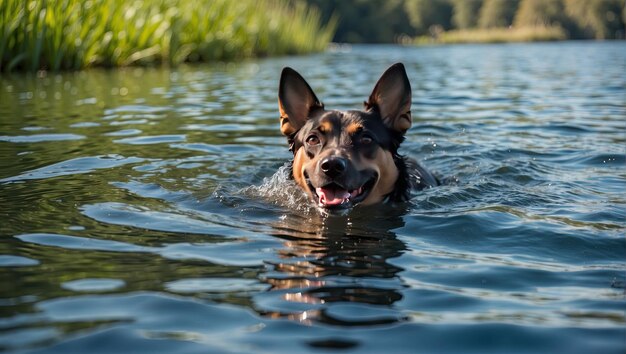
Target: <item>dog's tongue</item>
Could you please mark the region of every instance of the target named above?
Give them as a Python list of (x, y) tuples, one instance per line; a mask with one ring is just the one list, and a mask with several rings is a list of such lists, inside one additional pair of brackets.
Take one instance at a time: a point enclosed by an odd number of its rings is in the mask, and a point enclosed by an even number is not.
[(341, 204), (347, 199), (352, 195), (348, 191), (343, 189), (331, 187), (321, 187), (316, 189), (317, 194), (319, 197), (319, 203), (322, 205), (328, 205), (332, 206)]

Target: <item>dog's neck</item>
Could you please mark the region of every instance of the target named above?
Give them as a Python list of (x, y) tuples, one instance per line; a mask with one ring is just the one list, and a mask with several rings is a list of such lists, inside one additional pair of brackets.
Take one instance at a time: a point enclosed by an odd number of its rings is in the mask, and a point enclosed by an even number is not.
[(386, 201), (393, 202), (400, 202), (408, 200), (410, 197), (410, 192), (411, 186), (409, 178), (409, 173), (405, 158), (395, 152), (393, 155), (394, 162), (398, 170), (398, 177), (394, 185), (394, 189), (386, 197)]

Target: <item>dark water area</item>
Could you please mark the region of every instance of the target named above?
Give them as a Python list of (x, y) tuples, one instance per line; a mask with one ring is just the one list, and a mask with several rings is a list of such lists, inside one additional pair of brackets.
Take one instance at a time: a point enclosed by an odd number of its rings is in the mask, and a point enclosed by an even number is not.
[[(0, 77), (0, 351), (14, 353), (618, 353), (626, 352), (626, 42), (565, 42), (555, 43), (429, 47), (357, 46), (316, 55), (164, 69), (133, 68), (39, 75), (15, 74)], [(413, 87), (413, 125), (401, 150), (450, 182), (416, 194), (409, 203), (360, 208), (345, 216), (326, 218), (310, 207), (287, 175), (285, 164), (292, 157), (279, 130), (276, 93), (281, 67), (290, 65), (303, 74), (328, 108), (360, 108), (383, 70), (396, 61), (404, 62)]]

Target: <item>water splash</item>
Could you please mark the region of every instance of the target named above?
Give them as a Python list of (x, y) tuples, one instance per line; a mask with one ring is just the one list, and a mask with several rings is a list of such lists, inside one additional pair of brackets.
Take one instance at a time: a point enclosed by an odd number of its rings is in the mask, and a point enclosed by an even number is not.
[(306, 195), (296, 184), (290, 176), (291, 171), (291, 167), (289, 163), (284, 163), (272, 176), (264, 178), (260, 185), (253, 185), (242, 189), (237, 193), (247, 197), (263, 199), (274, 205), (307, 214), (315, 212), (316, 209), (310, 203)]

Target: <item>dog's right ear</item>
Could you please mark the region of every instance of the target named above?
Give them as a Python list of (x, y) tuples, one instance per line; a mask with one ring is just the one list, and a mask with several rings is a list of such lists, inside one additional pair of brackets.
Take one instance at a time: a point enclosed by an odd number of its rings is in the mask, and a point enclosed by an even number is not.
[(281, 131), (285, 136), (290, 136), (299, 130), (306, 122), (314, 111), (320, 109), (324, 108), (323, 104), (320, 102), (308, 84), (301, 75), (289, 67), (285, 67), (282, 72), (280, 80), (278, 96), (279, 100)]
[(387, 127), (404, 135), (411, 126), (412, 122), (410, 109), (411, 105), (411, 89), (404, 65), (400, 63), (396, 63), (386, 70), (376, 84), (368, 100), (365, 104), (367, 110), (377, 109)]

